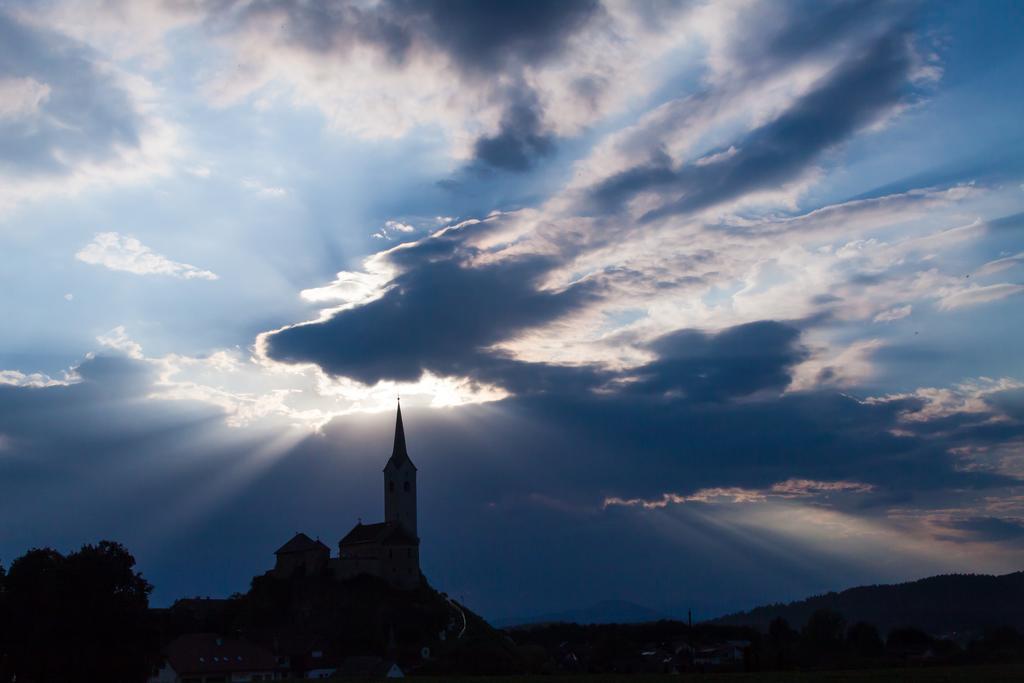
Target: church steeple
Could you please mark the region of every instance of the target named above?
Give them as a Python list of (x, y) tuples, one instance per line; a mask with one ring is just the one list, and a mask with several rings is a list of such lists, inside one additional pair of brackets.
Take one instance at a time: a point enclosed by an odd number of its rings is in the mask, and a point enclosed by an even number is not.
[(408, 455), (405, 438), (400, 402), (399, 400), (397, 411), (393, 450), (390, 458), (387, 464), (400, 467), (407, 463), (412, 469), (416, 469)]
[(415, 538), (417, 537), (416, 468), (409, 457), (407, 450), (400, 403), (397, 410), (393, 451), (384, 469), (385, 501), (385, 521), (398, 523)]

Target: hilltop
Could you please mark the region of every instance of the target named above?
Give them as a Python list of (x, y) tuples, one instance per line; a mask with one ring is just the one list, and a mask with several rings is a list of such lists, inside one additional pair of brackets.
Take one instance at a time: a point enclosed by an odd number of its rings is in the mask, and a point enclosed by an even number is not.
[(377, 655), (398, 661), (407, 670), (447, 674), (500, 673), (519, 671), (523, 668), (519, 652), (502, 634), (473, 612), (431, 587), (424, 578), (415, 589), (400, 589), (379, 578), (365, 575), (340, 581), (325, 573), (321, 576), (298, 576), (287, 580), (267, 575), (254, 578), (249, 592), (223, 600), (181, 599), (168, 609), (155, 611), (164, 643), (183, 633), (207, 632), (239, 635), (270, 650), (296, 658), (321, 650), (332, 661), (349, 656)]
[(899, 627), (912, 625), (934, 634), (947, 634), (977, 632), (989, 626), (1008, 625), (1024, 631), (1024, 571), (999, 576), (968, 574), (941, 575), (899, 584), (862, 586), (815, 596), (786, 604), (773, 604), (713, 619), (711, 623), (727, 625), (749, 625), (765, 631), (770, 622), (779, 616), (795, 628), (801, 628), (816, 610), (824, 608), (838, 611), (851, 623), (863, 621), (873, 624), (883, 633)]

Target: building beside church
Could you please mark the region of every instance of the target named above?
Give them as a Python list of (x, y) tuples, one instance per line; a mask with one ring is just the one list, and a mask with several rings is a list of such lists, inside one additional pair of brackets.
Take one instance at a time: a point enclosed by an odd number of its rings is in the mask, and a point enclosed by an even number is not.
[(413, 588), (420, 583), (419, 544), (417, 525), (417, 498), (416, 479), (417, 469), (408, 455), (400, 405), (397, 411), (393, 451), (383, 470), (384, 490), (384, 521), (370, 524), (357, 523), (339, 542), (339, 553), (337, 557), (330, 557), (330, 550), (325, 544), (299, 532), (275, 553), (276, 563), (271, 575), (280, 578), (288, 578), (298, 574), (311, 575), (328, 572), (338, 579), (347, 579), (363, 574), (381, 577), (398, 587)]

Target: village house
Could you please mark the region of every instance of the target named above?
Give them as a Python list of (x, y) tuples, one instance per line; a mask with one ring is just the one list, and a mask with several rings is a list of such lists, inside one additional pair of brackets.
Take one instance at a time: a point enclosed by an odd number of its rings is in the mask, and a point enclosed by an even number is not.
[(159, 670), (149, 679), (149, 683), (251, 683), (259, 681), (271, 681), (279, 678), (277, 659), (272, 654), (241, 638), (227, 638), (213, 633), (186, 634), (171, 642), (164, 650), (164, 660)]

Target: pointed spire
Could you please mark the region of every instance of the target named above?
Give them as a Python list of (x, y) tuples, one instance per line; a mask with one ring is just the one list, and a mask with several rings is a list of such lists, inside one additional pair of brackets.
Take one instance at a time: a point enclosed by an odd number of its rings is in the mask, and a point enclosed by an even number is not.
[(401, 411), (400, 398), (398, 402), (396, 422), (393, 451), (391, 456), (393, 459), (404, 460), (408, 459)]
[(399, 468), (407, 463), (414, 471), (416, 468), (409, 457), (406, 447), (405, 437), (400, 405), (399, 403), (397, 412), (393, 451), (389, 460), (385, 468), (389, 465)]

